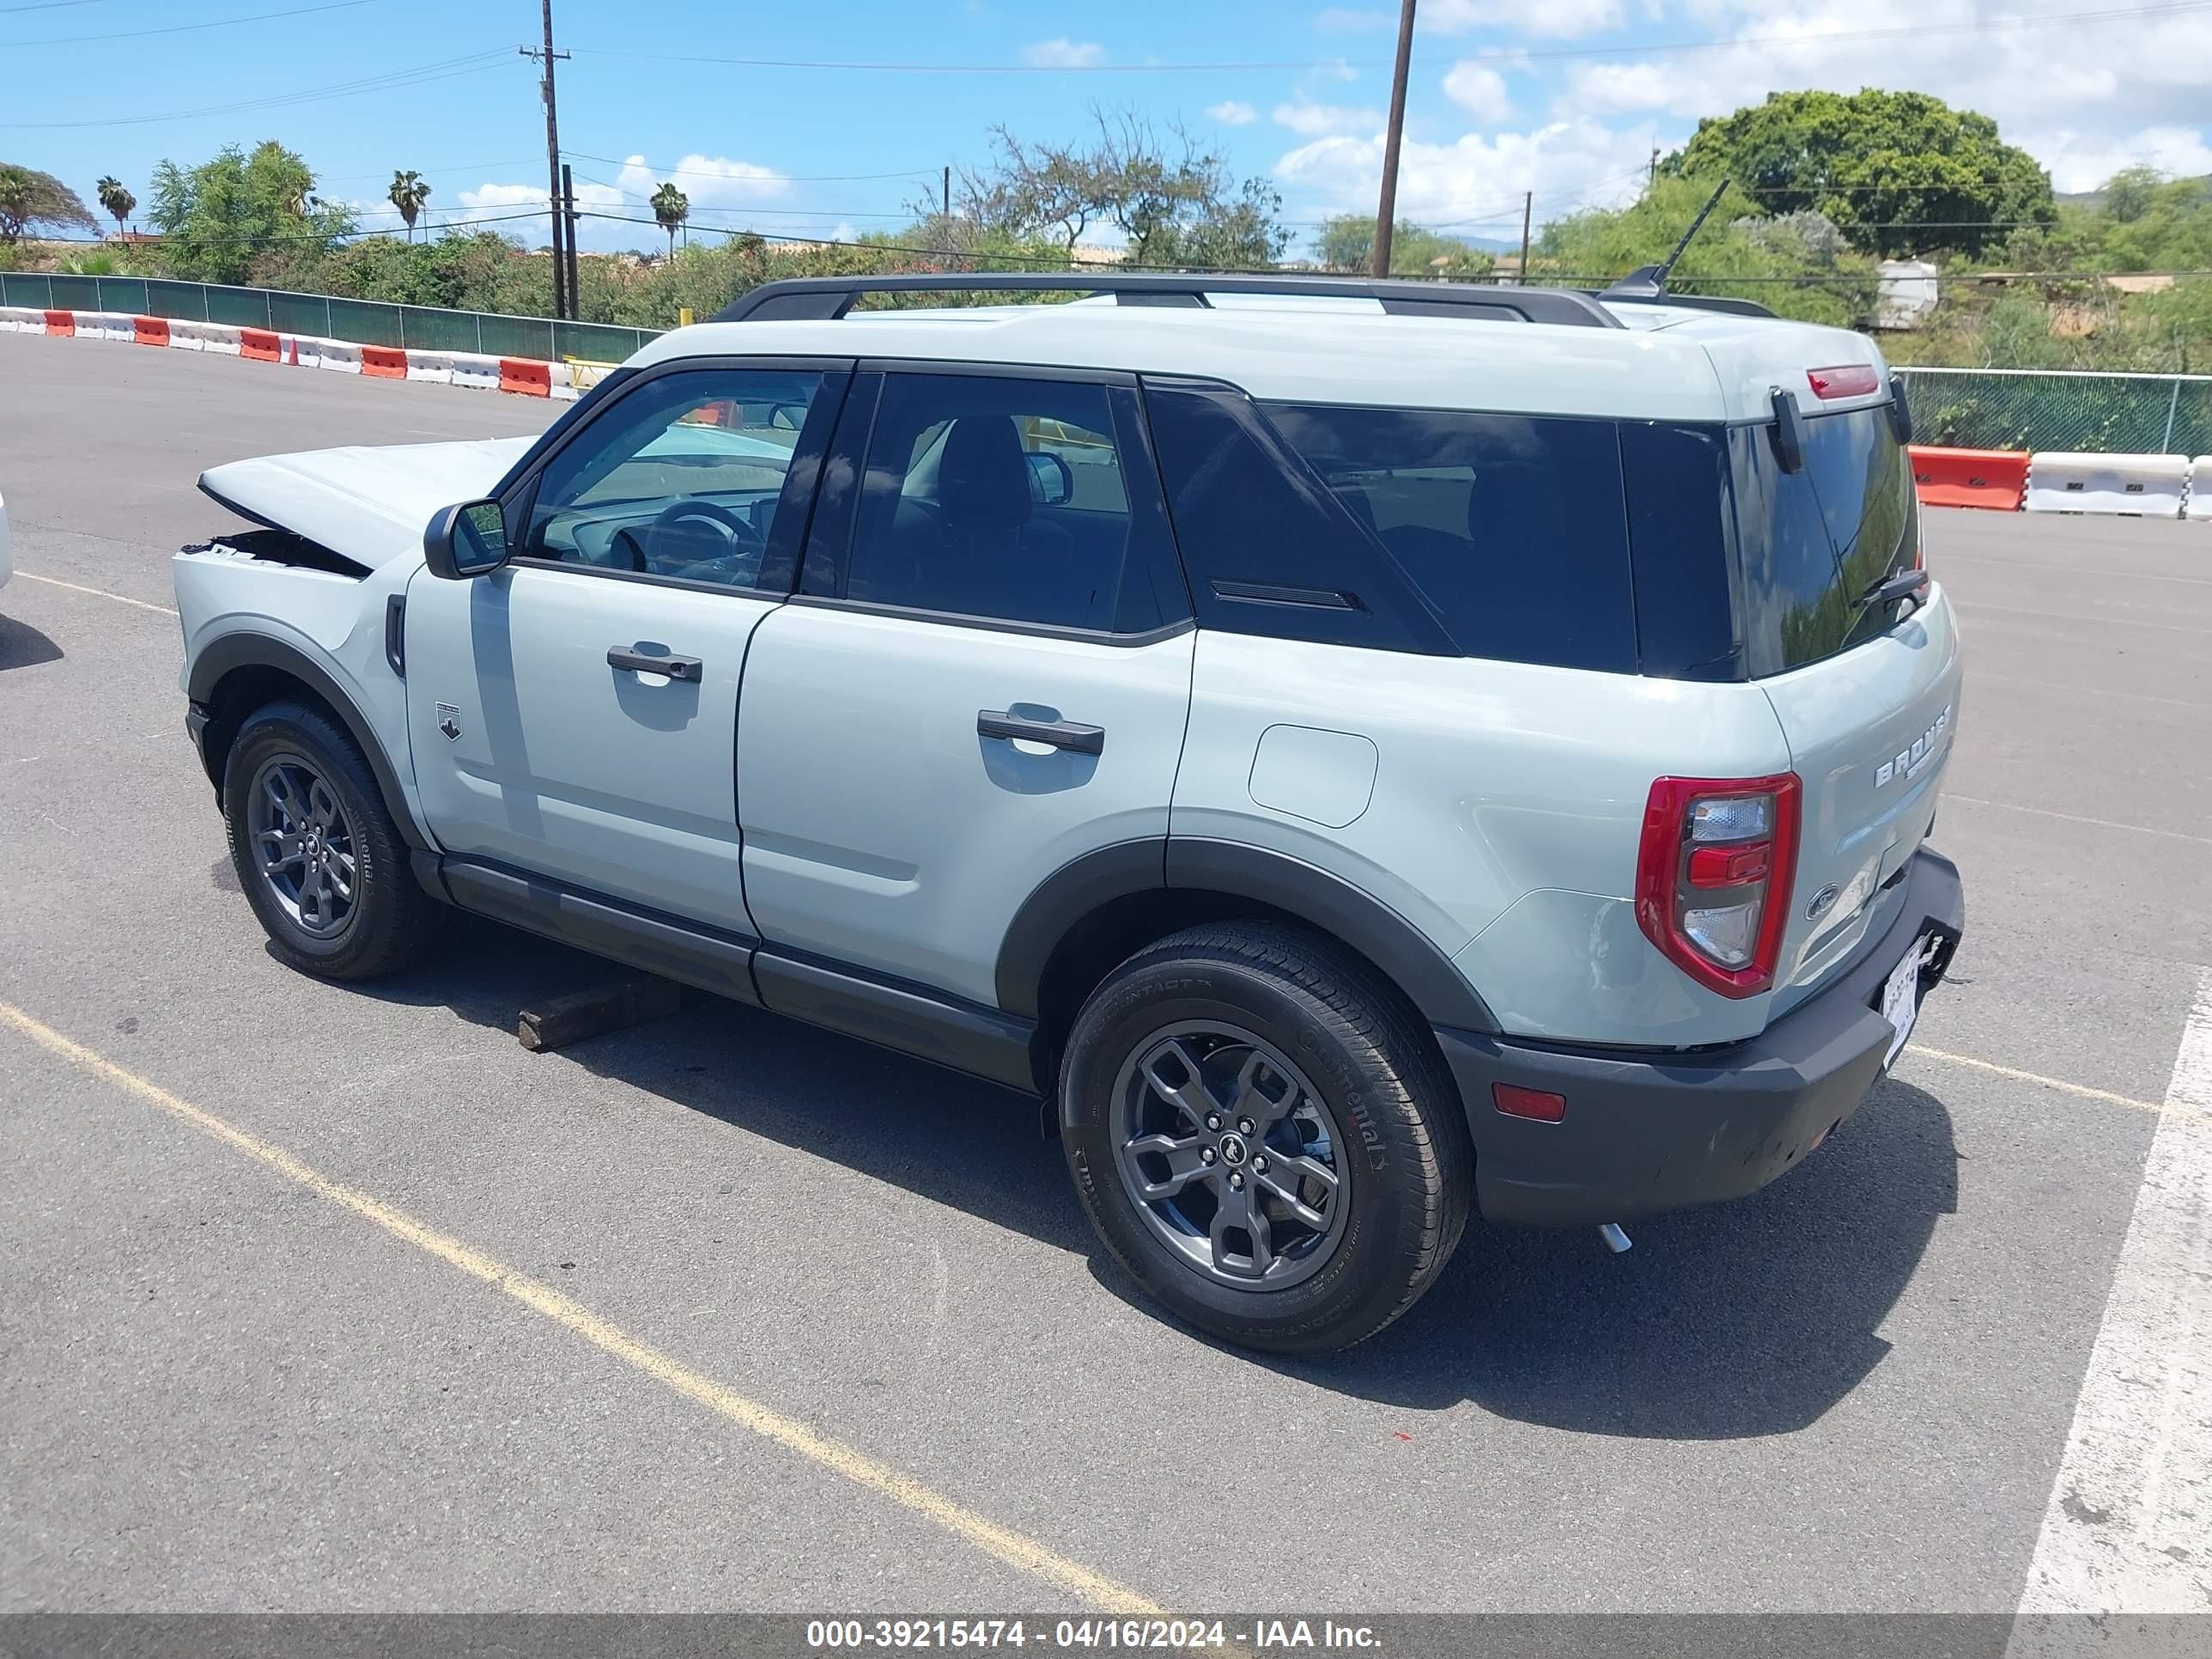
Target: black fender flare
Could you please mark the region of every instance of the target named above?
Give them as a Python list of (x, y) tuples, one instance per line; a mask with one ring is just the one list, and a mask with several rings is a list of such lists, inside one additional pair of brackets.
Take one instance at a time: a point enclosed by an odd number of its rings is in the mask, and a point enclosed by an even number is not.
[[(192, 661), (187, 693), (194, 703), (211, 704), (222, 679), (240, 669), (261, 668), (281, 672), (303, 684), (337, 716), (365, 757), (396, 827), (410, 849), (420, 852), (435, 851), (414, 819), (398, 777), (366, 717), (326, 670), (295, 646), (270, 635), (240, 630), (210, 641)], [(222, 780), (212, 761), (206, 761), (211, 781), (220, 791)]]
[(1309, 923), (1339, 939), (1389, 977), (1431, 1024), (1494, 1034), (1498, 1024), (1480, 994), (1442, 951), (1400, 914), (1365, 890), (1304, 860), (1249, 844), (1199, 837), (1164, 836), (1119, 842), (1079, 856), (1045, 879), (1024, 902), (1006, 931), (994, 969), (1000, 1009), (1024, 1018), (1038, 1018), (1042, 983), (1055, 951), (1075, 927), (1106, 903), (1139, 893), (1183, 889), (1246, 899)]

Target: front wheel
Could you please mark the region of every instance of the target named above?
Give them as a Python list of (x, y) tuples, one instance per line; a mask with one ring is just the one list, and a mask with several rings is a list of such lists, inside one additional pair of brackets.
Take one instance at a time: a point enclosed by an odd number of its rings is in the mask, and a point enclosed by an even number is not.
[(1431, 1285), (1455, 1247), (1471, 1208), (1473, 1151), (1456, 1094), (1421, 1034), (1371, 972), (1321, 938), (1281, 924), (1246, 921), (1198, 927), (1158, 942), (1119, 967), (1089, 998), (1072, 1030), (1060, 1081), (1064, 1153), (1088, 1214), (1105, 1244), (1148, 1291), (1190, 1323), (1233, 1343), (1280, 1352), (1317, 1352), (1354, 1344), (1392, 1322)]
[(278, 958), (300, 971), (337, 980), (367, 980), (406, 967), (423, 952), (435, 924), (434, 905), (408, 869), (407, 849), (365, 760), (349, 734), (320, 710), (301, 703), (278, 703), (257, 710), (241, 726), (226, 761), (222, 799), (231, 854), (237, 877)]

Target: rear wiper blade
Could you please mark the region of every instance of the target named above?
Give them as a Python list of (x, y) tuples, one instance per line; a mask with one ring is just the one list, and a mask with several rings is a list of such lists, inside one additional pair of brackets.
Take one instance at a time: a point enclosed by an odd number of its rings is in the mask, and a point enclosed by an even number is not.
[(1856, 609), (1908, 599), (1923, 600), (1930, 578), (1925, 569), (1911, 568), (1878, 580), (1860, 595), (1856, 602)]

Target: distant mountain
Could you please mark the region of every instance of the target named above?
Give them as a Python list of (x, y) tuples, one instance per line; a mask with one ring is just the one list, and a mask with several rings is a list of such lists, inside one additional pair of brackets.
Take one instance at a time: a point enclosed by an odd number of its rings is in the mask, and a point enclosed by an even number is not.
[[(2077, 192), (2054, 192), (2054, 198), (2057, 203), (2075, 204), (2092, 212), (2099, 210), (2103, 205), (2104, 193), (2100, 189)], [(2194, 182), (2209, 194), (2212, 194), (2212, 173), (2189, 179), (2180, 179), (2174, 182)]]

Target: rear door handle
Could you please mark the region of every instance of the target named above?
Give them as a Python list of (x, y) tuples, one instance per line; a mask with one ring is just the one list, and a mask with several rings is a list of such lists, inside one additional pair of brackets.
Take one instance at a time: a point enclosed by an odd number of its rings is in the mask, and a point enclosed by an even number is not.
[(975, 730), (981, 737), (1034, 742), (1073, 752), (1097, 756), (1103, 752), (1104, 728), (1061, 720), (1043, 720), (1018, 717), (1006, 711), (979, 711)]
[(624, 647), (611, 647), (606, 653), (606, 661), (611, 667), (635, 672), (663, 675), (672, 679), (696, 683), (702, 680), (703, 666), (701, 659), (674, 655), (655, 654)]

